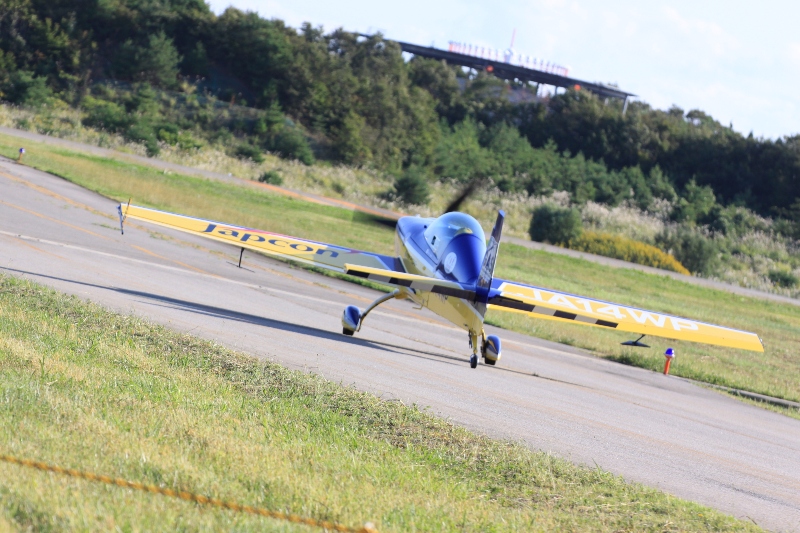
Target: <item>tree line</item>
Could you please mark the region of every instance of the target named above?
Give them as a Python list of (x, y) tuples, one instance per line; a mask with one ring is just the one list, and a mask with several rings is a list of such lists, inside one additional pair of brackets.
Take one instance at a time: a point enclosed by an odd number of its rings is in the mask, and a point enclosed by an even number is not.
[(379, 36), (364, 37), (338, 29), (328, 32), (307, 23), (296, 30), (279, 21), (230, 8), (217, 17), (202, 0), (5, 0), (0, 7), (0, 99), (22, 105), (72, 105), (86, 110), (86, 124), (122, 133), (155, 153), (163, 141), (190, 149), (198, 138), (227, 141), (237, 155), (257, 159), (264, 150), (310, 163), (318, 159), (377, 168), (398, 177), (397, 198), (418, 202), (425, 200), (425, 183), (435, 179), (487, 180), (504, 190), (543, 194), (553, 190), (568, 190), (575, 202), (596, 201), (613, 205), (630, 200), (645, 209), (658, 197), (675, 202), (675, 219), (698, 224), (717, 224), (723, 206), (745, 206), (762, 214), (785, 219), (784, 230), (797, 236), (800, 217), (800, 134), (773, 141), (742, 135), (699, 110), (657, 110), (642, 102), (633, 102), (623, 115), (619, 101), (606, 102), (585, 91), (570, 91), (542, 101), (514, 105), (507, 96), (520, 85), (418, 57), (405, 62), (398, 45)]

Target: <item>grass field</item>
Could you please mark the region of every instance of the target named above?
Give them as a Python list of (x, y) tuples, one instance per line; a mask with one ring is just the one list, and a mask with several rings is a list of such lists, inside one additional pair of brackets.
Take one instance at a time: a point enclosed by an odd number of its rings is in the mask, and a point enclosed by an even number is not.
[[(800, 307), (744, 297), (687, 284), (665, 277), (598, 265), (587, 261), (536, 251), (513, 245), (502, 245), (496, 274), (502, 277), (757, 332), (765, 342), (765, 354), (651, 338), (646, 339), (653, 348), (649, 350), (624, 348), (619, 343), (633, 336), (596, 328), (534, 320), (516, 315), (494, 312), (487, 317), (492, 324), (591, 350), (602, 357), (655, 370), (663, 368), (663, 350), (670, 345), (679, 353), (672, 365), (673, 374), (793, 400), (800, 400)], [(288, 198), (253, 188), (160, 172), (146, 167), (82, 154), (35, 143), (27, 143), (26, 164), (56, 174), (104, 195), (123, 201), (131, 197), (139, 204), (384, 253), (392, 253), (393, 230), (365, 215)], [(15, 156), (17, 140), (0, 135), (0, 155)]]
[[(178, 489), (186, 489), (244, 503), (357, 525), (372, 521), (380, 531), (756, 531), (756, 527), (595, 469), (583, 468), (521, 446), (482, 438), (420, 411), (255, 359), (132, 317), (115, 314), (27, 281), (0, 275), (0, 452)], [(236, 530), (309, 531), (301, 527), (55, 475), (0, 462), (0, 529), (43, 531), (74, 530)]]

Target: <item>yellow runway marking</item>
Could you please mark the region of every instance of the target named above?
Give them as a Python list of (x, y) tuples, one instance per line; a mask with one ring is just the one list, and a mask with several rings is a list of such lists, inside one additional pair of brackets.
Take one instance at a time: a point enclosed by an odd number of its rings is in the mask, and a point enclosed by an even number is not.
[(57, 223), (102, 239), (113, 241), (113, 239), (96, 233), (81, 227), (59, 220), (13, 204), (0, 200), (0, 204), (2, 204), (50, 221)]
[(130, 245), (131, 247), (154, 257), (166, 260), (194, 271), (215, 277), (219, 277), (200, 269), (179, 261), (166, 257), (162, 256), (144, 248), (134, 245)]
[(29, 187), (43, 194), (65, 202), (77, 207), (84, 209), (94, 214), (99, 215), (112, 220), (117, 219), (114, 216), (97, 210), (89, 206), (73, 200), (50, 190), (4, 172), (0, 171), (0, 176), (1, 176)]
[[(114, 240), (108, 237), (74, 225), (22, 207), (0, 200), (0, 204), (6, 205), (41, 218), (54, 222), (105, 240)], [(205, 271), (182, 262), (166, 257), (162, 256), (144, 248), (134, 245), (128, 245), (133, 248), (152, 256), (169, 261), (188, 269), (214, 276)], [(75, 205), (94, 212), (92, 208), (76, 202), (70, 202)], [(58, 197), (61, 196), (53, 193), (53, 196)]]

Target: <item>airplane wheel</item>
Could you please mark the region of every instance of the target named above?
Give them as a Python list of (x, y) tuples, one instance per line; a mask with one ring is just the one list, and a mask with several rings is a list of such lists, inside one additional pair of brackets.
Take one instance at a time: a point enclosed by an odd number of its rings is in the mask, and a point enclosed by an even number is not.
[(343, 328), (343, 334), (349, 336), (353, 336), (355, 332), (352, 330), (348, 330), (350, 329)]
[(484, 358), (485, 365), (486, 364), (492, 366), (496, 365), (497, 361), (495, 360), (491, 360), (487, 358)]
[(473, 354), (470, 358), (470, 367), (474, 369), (475, 368), (477, 367), (478, 363), (478, 358), (476, 354)]

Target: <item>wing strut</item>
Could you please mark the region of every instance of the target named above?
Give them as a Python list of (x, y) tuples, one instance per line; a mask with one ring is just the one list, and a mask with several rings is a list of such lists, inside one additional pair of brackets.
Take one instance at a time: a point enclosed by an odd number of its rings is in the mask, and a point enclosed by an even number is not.
[(131, 198), (129, 198), (124, 215), (122, 209), (122, 204), (117, 205), (118, 216), (119, 214), (120, 226), (121, 234), (124, 235), (124, 222), (127, 216), (127, 212), (131, 202)]

